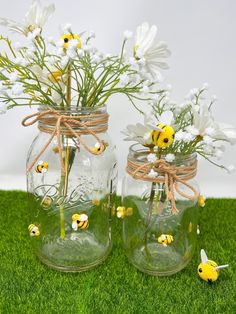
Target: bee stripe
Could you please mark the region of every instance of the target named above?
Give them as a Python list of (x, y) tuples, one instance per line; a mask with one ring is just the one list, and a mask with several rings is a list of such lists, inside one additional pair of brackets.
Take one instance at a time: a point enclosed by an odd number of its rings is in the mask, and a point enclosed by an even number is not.
[(78, 228), (81, 229), (86, 229), (88, 226), (88, 221), (82, 221), (78, 223)]
[[(158, 133), (158, 135), (156, 139), (156, 143), (158, 141), (161, 134), (162, 133), (157, 131)], [(166, 126), (167, 125), (163, 125), (161, 128), (158, 124), (158, 128), (159, 126), (163, 131), (164, 129)], [(154, 143), (154, 139), (153, 137), (153, 141)]]

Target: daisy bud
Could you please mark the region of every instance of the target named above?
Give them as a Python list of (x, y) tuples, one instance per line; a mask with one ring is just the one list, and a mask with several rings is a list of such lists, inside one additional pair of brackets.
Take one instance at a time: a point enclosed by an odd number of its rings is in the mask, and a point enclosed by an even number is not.
[(123, 33), (124, 37), (124, 40), (128, 40), (128, 39), (132, 38), (133, 34), (131, 31), (128, 30), (124, 31), (124, 35)]
[(228, 165), (230, 166), (226, 167), (227, 172), (230, 174), (234, 173), (236, 170), (235, 166), (233, 165)]

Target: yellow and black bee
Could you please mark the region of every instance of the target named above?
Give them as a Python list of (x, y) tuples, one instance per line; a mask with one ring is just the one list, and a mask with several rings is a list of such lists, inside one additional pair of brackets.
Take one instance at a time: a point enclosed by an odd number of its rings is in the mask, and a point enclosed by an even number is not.
[(77, 49), (81, 48), (81, 41), (80, 37), (76, 34), (63, 34), (65, 35), (61, 36), (61, 40), (65, 43), (63, 43), (63, 46), (66, 50), (69, 46), (69, 42), (74, 39), (77, 40), (78, 43), (76, 48), (79, 48)]
[(79, 229), (83, 230), (88, 228), (89, 224), (88, 217), (87, 215), (83, 213), (84, 214), (74, 214), (72, 217), (72, 229), (76, 231)]
[(49, 167), (48, 163), (44, 161), (39, 161), (35, 169), (36, 173), (46, 173), (48, 171), (48, 167)]
[(203, 195), (200, 195), (198, 199), (198, 203), (200, 207), (205, 207), (205, 199)]
[(161, 129), (160, 131), (156, 130), (152, 130), (151, 135), (150, 133), (150, 138), (153, 144), (154, 145), (160, 148), (164, 148), (168, 147), (173, 143), (174, 137), (175, 132), (172, 126), (161, 123), (157, 127)]
[(157, 242), (158, 240), (158, 243), (165, 245), (163, 246), (167, 246), (167, 245), (172, 243), (174, 240), (172, 235), (162, 234), (162, 235), (158, 237)]
[(230, 265), (223, 265), (219, 266), (213, 261), (208, 259), (208, 258), (204, 250), (202, 248), (201, 253), (201, 262), (198, 267), (198, 273), (201, 279), (208, 282), (209, 283), (211, 283), (217, 280), (219, 276), (219, 271), (220, 269), (228, 267)]
[(41, 203), (41, 204), (44, 209), (48, 209), (51, 205), (53, 202), (53, 201), (52, 197), (46, 195), (43, 199)]
[(101, 141), (101, 145), (99, 142), (96, 143), (92, 149), (92, 152), (96, 154), (98, 154), (105, 151), (105, 150), (108, 145), (108, 144), (103, 141)]
[(129, 207), (127, 208), (120, 206), (116, 208), (117, 213), (116, 214), (118, 218), (123, 219), (126, 217), (134, 215), (133, 214), (133, 208)]
[(30, 236), (32, 237), (37, 236), (41, 235), (40, 234), (39, 228), (35, 225), (34, 224), (30, 224), (28, 227), (29, 233), (30, 231)]

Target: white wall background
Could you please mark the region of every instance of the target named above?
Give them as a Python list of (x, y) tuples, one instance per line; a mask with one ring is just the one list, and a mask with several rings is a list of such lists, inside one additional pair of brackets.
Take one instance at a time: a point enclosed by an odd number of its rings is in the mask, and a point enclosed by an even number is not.
[[(236, 101), (235, 96), (236, 82), (235, 78), (236, 72), (236, 44), (235, 40), (236, 22), (236, 0), (147, 0), (121, 0), (117, 1), (111, 0), (88, 1), (56, 0), (56, 12), (47, 25), (47, 34), (55, 37), (59, 36), (58, 25), (70, 22), (78, 33), (85, 30), (95, 30), (97, 35), (95, 42), (98, 48), (105, 52), (118, 52), (124, 29), (135, 30), (138, 24), (147, 21), (151, 24), (156, 24), (159, 29), (159, 39), (167, 41), (172, 52), (172, 56), (169, 61), (170, 69), (164, 73), (166, 83), (170, 83), (173, 87), (173, 99), (181, 102), (191, 87), (200, 87), (205, 82), (209, 82), (211, 88), (210, 93), (218, 95), (218, 101), (215, 107), (215, 113), (217, 120), (227, 122), (236, 125)], [(25, 161), (28, 148), (33, 138), (38, 133), (35, 126), (26, 129), (21, 126), (21, 121), (24, 116), (32, 111), (27, 108), (23, 109), (15, 109), (0, 117), (1, 144), (0, 149), (0, 189), (25, 189)], [(125, 97), (117, 96), (109, 100), (108, 107), (110, 115), (110, 134), (118, 149), (119, 167), (120, 178), (124, 175), (124, 170), (129, 143), (123, 142), (120, 132), (128, 123), (135, 123), (142, 120)], [(199, 180), (204, 194), (210, 196), (223, 196), (236, 197), (236, 174), (230, 175), (204, 161), (200, 161)], [(29, 6), (31, 0), (10, 0), (6, 1), (0, 0), (1, 16), (19, 20), (23, 17)], [(226, 165), (236, 162), (236, 147), (229, 147), (227, 154), (223, 160)], [(7, 30), (1, 27), (0, 32), (6, 34)], [(41, 1), (46, 5), (52, 1)]]

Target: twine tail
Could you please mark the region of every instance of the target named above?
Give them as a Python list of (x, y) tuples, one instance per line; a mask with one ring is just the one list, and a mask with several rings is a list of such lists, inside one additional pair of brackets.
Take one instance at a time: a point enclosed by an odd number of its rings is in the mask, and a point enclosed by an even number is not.
[(61, 171), (64, 176), (65, 174), (65, 165), (63, 159), (62, 145), (61, 138), (60, 128), (62, 119), (62, 116), (60, 116), (57, 121), (56, 126), (56, 130), (55, 128), (56, 132), (57, 140), (59, 153), (61, 166)]
[(177, 214), (178, 212), (178, 208), (177, 210), (176, 204), (174, 192), (174, 179), (172, 175), (170, 175), (170, 184), (171, 196), (172, 212), (173, 214)]

